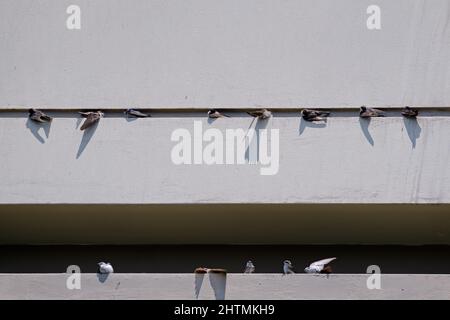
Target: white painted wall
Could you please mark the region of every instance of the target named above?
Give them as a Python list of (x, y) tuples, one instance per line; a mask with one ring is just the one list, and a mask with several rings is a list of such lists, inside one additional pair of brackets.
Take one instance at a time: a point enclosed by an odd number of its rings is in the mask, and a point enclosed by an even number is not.
[[(450, 275), (440, 275), (382, 274), (381, 279), (381, 290), (367, 290), (366, 282), (369, 275), (359, 274), (338, 274), (332, 275), (327, 279), (325, 275), (310, 275), (300, 274), (285, 276), (278, 274), (254, 274), (250, 275), (236, 274), (228, 274), (224, 293), (226, 300), (241, 299), (255, 300), (304, 299), (400, 299), (412, 300), (433, 299), (450, 299)], [(0, 274), (0, 299), (131, 299), (186, 300), (195, 299), (194, 288), (195, 274), (112, 274), (102, 283), (95, 274), (81, 274), (81, 290), (67, 290), (66, 285), (67, 274)], [(208, 275), (204, 279), (200, 290), (199, 299), (216, 299)]]
[[(449, 26), (450, 2), (446, 0), (376, 0), (287, 0), (283, 1), (261, 0), (132, 0), (87, 0), (65, 1), (1, 0), (0, 8), (0, 107), (33, 105), (64, 108), (115, 107), (131, 106), (148, 107), (216, 106), (227, 107), (263, 105), (278, 106), (319, 105), (397, 105), (450, 106), (450, 101), (450, 30)], [(72, 3), (81, 7), (81, 31), (66, 30), (66, 9)], [(381, 30), (371, 31), (366, 28), (367, 6), (377, 4), (381, 9)]]
[(359, 119), (357, 111), (336, 113), (325, 126), (311, 124), (299, 119), (298, 113), (276, 113), (267, 123), (253, 122), (258, 128), (279, 129), (280, 135), (279, 173), (271, 176), (260, 175), (260, 165), (174, 165), (171, 160), (171, 150), (176, 143), (170, 140), (172, 132), (179, 127), (193, 131), (194, 121), (201, 121), (204, 129), (217, 128), (223, 132), (228, 128), (249, 128), (253, 119), (242, 113), (231, 113), (232, 117), (208, 123), (204, 113), (157, 113), (152, 118), (129, 121), (120, 114), (107, 114), (96, 129), (84, 132), (77, 129), (82, 120), (76, 113), (50, 113), (56, 117), (50, 127), (41, 128), (28, 120), (26, 113), (0, 113), (0, 177), (0, 204), (59, 204), (63, 203), (86, 204), (225, 203), (450, 203), (450, 115), (448, 111), (422, 113), (417, 122), (404, 119), (393, 111), (388, 117), (373, 119), (369, 122)]

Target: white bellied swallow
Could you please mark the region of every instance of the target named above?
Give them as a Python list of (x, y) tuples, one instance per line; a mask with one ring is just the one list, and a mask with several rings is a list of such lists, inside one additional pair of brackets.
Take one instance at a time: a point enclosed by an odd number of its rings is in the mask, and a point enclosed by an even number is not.
[(129, 117), (144, 118), (149, 117), (151, 116), (138, 110), (129, 108), (124, 113)]
[(301, 113), (303, 119), (304, 119), (307, 121), (313, 122), (316, 121), (326, 121), (326, 116), (327, 118), (330, 114), (330, 112), (324, 111), (315, 110), (307, 109), (303, 109)]
[(304, 271), (307, 273), (326, 273), (328, 274), (332, 272), (331, 266), (328, 264), (337, 258), (335, 257), (331, 258), (324, 259), (311, 263), (310, 266), (305, 268)]
[(294, 274), (294, 268), (290, 260), (285, 260), (283, 263), (283, 274), (285, 275), (290, 274)]
[(86, 118), (85, 122), (83, 124), (80, 129), (80, 130), (84, 130), (92, 126), (98, 122), (104, 115), (104, 113), (100, 111), (95, 111), (97, 112), (79, 112), (82, 116)]
[(113, 273), (114, 271), (112, 265), (110, 263), (100, 262), (98, 264), (98, 272), (102, 274), (106, 274)]
[(265, 109), (258, 110), (254, 110), (246, 112), (253, 117), (257, 117), (262, 120), (270, 118), (272, 116), (272, 112), (264, 108)]
[(31, 108), (31, 109), (27, 110), (29, 111), (29, 118), (34, 121), (37, 122), (41, 123), (50, 122), (54, 119), (43, 112), (39, 110)]
[(409, 118), (416, 118), (418, 115), (419, 111), (417, 109), (413, 109), (408, 106), (406, 106), (402, 109), (401, 113), (404, 117)]
[(216, 118), (226, 117), (230, 117), (228, 116), (223, 114), (219, 111), (216, 109), (210, 109), (207, 114), (209, 118), (218, 119)]
[(244, 273), (254, 273), (255, 271), (255, 267), (251, 260), (249, 260), (246, 264), (245, 270)]
[(360, 109), (360, 117), (363, 118), (380, 117), (384, 117), (384, 111), (378, 109), (366, 107), (367, 106), (361, 106)]

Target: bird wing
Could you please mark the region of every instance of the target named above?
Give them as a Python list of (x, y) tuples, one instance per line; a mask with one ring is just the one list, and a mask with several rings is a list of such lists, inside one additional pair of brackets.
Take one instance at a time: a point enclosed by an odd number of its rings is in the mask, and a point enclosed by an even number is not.
[(252, 111), (246, 112), (250, 115), (254, 117), (258, 117), (262, 115), (263, 114), (263, 110), (256, 110)]
[(132, 109), (132, 110), (129, 111), (129, 115), (130, 114), (137, 117), (148, 117), (148, 115), (137, 110)]
[(91, 114), (91, 112), (78, 112), (79, 114), (86, 118), (90, 115), (88, 114)]
[(377, 109), (373, 108), (370, 110), (374, 115), (377, 115), (384, 114), (384, 111), (382, 110)]
[(328, 264), (332, 261), (336, 259), (336, 257), (332, 257), (334, 258), (328, 258), (324, 259), (311, 263), (310, 267), (324, 266), (324, 265)]

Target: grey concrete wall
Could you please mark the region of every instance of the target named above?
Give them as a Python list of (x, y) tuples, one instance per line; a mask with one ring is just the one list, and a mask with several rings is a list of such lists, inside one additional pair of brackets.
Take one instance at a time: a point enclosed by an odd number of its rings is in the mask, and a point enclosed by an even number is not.
[[(450, 4), (448, 0), (376, 0), (294, 0), (282, 1), (260, 0), (190, 0), (151, 1), (143, 0), (89, 0), (64, 1), (2, 0), (0, 6), (0, 107), (33, 105), (62, 108), (139, 106), (144, 107), (220, 106), (226, 107), (263, 105), (278, 106), (319, 105), (403, 105), (450, 106), (450, 30), (449, 26)], [(66, 30), (66, 9), (71, 3), (81, 6), (81, 31)], [(366, 28), (367, 6), (377, 4), (381, 9), (381, 30), (371, 31)]]
[[(254, 274), (250, 275), (236, 274), (228, 274), (225, 287), (210, 282), (208, 274), (203, 280), (198, 299), (215, 299), (215, 294), (226, 299), (326, 299), (402, 299), (411, 300), (434, 299), (450, 299), (450, 275), (381, 275), (381, 290), (368, 290), (366, 284), (368, 275), (357, 274), (339, 275), (332, 275), (328, 278), (324, 275), (308, 275), (302, 274), (286, 276), (279, 274)], [(195, 299), (194, 286), (195, 278), (194, 274), (113, 274), (101, 281), (96, 274), (81, 274), (81, 290), (67, 290), (66, 285), (67, 274), (0, 274), (0, 299), (162, 299)]]
[[(78, 129), (82, 120), (75, 112), (48, 112), (55, 118), (51, 125), (39, 126), (27, 119), (27, 112), (0, 112), (0, 160), (0, 204), (103, 204), (217, 203), (450, 203), (450, 111), (423, 111), (417, 121), (402, 118), (397, 110), (390, 112), (386, 118), (376, 118), (369, 121), (360, 119), (356, 111), (336, 111), (326, 124), (312, 124), (301, 120), (297, 112), (278, 112), (268, 121), (257, 121), (243, 112), (230, 112), (231, 118), (208, 121), (204, 113), (154, 113), (151, 119), (128, 120), (120, 113), (107, 113), (96, 128), (83, 132)], [(178, 128), (188, 129), (194, 141), (194, 121), (200, 121), (203, 129), (216, 128), (225, 136), (225, 129), (279, 129), (279, 172), (274, 175), (261, 175), (262, 164), (196, 165), (175, 165), (171, 159), (171, 151), (178, 142), (171, 141), (171, 134)], [(203, 142), (203, 147), (210, 143)]]
[(271, 205), (267, 204), (255, 205), (182, 205), (18, 205), (0, 206), (0, 244), (284, 244), (406, 244), (410, 245), (433, 244), (450, 244), (450, 205)]

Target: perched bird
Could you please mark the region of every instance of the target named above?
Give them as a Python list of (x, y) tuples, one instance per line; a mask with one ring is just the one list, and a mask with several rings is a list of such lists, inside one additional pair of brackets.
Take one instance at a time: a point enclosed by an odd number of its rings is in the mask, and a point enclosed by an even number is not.
[(86, 118), (85, 122), (83, 124), (80, 129), (80, 130), (84, 130), (92, 126), (100, 120), (104, 115), (104, 113), (100, 111), (95, 111), (97, 112), (79, 112), (82, 116)]
[(263, 120), (266, 119), (270, 118), (272, 116), (272, 112), (264, 108), (265, 109), (251, 111), (247, 112), (250, 115), (254, 117), (258, 117), (258, 118)]
[(227, 273), (226, 269), (215, 268), (211, 268), (199, 267), (194, 270), (194, 273), (198, 274), (215, 273), (220, 273), (225, 274)]
[(124, 113), (129, 117), (144, 118), (149, 117), (149, 115), (145, 113), (143, 113), (137, 110), (133, 109), (127, 109)]
[(217, 110), (215, 109), (210, 109), (207, 114), (208, 114), (208, 117), (211, 118), (215, 119), (223, 117), (230, 117), (228, 116), (223, 114)]
[(226, 269), (216, 268), (210, 268), (212, 269), (208, 269), (208, 273), (223, 274), (227, 274), (227, 270)]
[(285, 260), (283, 263), (283, 274), (285, 275), (290, 274), (295, 274), (293, 266), (290, 260)]
[(328, 274), (332, 272), (332, 269), (330, 265), (329, 267), (329, 263), (336, 259), (336, 257), (332, 257), (334, 258), (329, 258), (317, 261), (310, 264), (311, 265), (303, 270), (307, 273), (324, 273)]
[(110, 263), (100, 262), (98, 263), (99, 269), (98, 267), (98, 272), (102, 274), (106, 274), (113, 273), (114, 271), (112, 265)]
[(361, 106), (360, 109), (360, 117), (362, 118), (379, 117), (383, 117), (384, 115), (384, 111), (377, 109), (373, 108), (369, 108), (365, 106)]
[(246, 264), (245, 270), (244, 273), (254, 273), (255, 271), (255, 267), (251, 260), (249, 260)]
[(195, 269), (194, 272), (194, 273), (201, 274), (206, 274), (208, 271), (208, 269), (203, 267), (199, 267)]
[(330, 114), (330, 112), (322, 111), (307, 109), (303, 109), (301, 113), (304, 120), (305, 119), (307, 121), (312, 121), (310, 122), (317, 121), (326, 121), (326, 116), (327, 118)]
[(416, 118), (418, 114), (419, 113), (417, 109), (413, 109), (408, 106), (405, 106), (402, 110), (401, 114), (407, 118)]
[(43, 112), (39, 110), (31, 108), (31, 109), (27, 110), (29, 111), (29, 118), (34, 121), (37, 122), (41, 123), (50, 122), (54, 119)]

